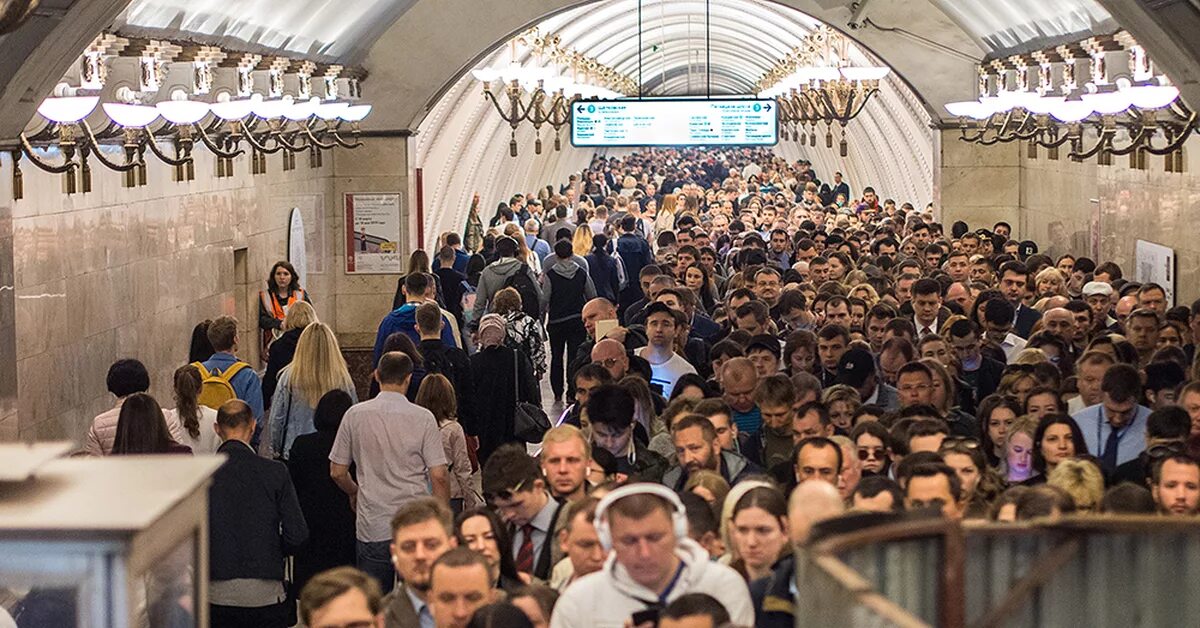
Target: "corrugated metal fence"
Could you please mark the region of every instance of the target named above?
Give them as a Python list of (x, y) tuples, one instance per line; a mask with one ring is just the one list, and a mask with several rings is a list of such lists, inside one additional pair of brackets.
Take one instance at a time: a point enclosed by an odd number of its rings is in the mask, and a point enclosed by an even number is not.
[[(810, 590), (797, 601), (797, 626), (899, 626), (1071, 628), (1141, 628), (1200, 624), (1200, 521), (1147, 517), (1091, 517), (1040, 524), (959, 524), (937, 520), (892, 523), (825, 538), (805, 552), (798, 553), (797, 570), (799, 591)], [(884, 599), (887, 605), (871, 604)]]

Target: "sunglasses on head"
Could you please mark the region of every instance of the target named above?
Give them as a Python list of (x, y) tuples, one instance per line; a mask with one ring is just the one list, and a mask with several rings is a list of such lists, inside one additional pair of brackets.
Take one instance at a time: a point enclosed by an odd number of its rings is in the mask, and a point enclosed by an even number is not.
[(942, 442), (940, 449), (943, 450), (959, 447), (969, 449), (977, 449), (979, 446), (979, 442), (972, 438), (960, 436), (947, 436)]
[(490, 505), (497, 499), (507, 501), (513, 499), (516, 493), (519, 492), (525, 483), (524, 479), (512, 488), (499, 491), (495, 493), (485, 493), (484, 496), (486, 502)]

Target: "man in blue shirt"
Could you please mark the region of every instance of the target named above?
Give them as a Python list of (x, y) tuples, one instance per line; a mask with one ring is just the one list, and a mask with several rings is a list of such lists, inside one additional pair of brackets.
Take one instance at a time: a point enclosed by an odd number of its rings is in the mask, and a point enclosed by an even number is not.
[[(445, 245), (453, 248), (455, 253), (455, 259), (453, 265), (453, 269), (461, 273), (466, 274), (467, 266), (470, 258), (469, 254), (462, 250), (462, 245), (461, 236), (454, 232), (447, 232), (445, 235)], [(435, 258), (432, 263), (432, 270), (437, 270), (440, 266), (440, 260)]]
[[(406, 303), (388, 314), (380, 323), (374, 348), (372, 366), (377, 366), (388, 336), (396, 332), (402, 332), (409, 336), (415, 346), (421, 343), (421, 338), (416, 326), (416, 308), (426, 301), (426, 296), (433, 276), (423, 273), (411, 273), (405, 278), (404, 289)], [(444, 314), (441, 340), (449, 347), (459, 347), (453, 331), (454, 327)]]
[[(214, 320), (208, 328), (207, 337), (214, 350), (214, 354), (202, 365), (211, 374), (223, 373), (240, 361), (236, 355), (238, 347), (238, 320), (231, 316), (221, 316)], [(264, 405), (260, 378), (248, 365), (235, 373), (229, 382), (237, 398), (245, 402), (250, 408), (255, 421), (257, 422), (251, 443), (257, 449), (263, 423)]]
[(1137, 369), (1127, 364), (1116, 364), (1109, 368), (1103, 377), (1101, 385), (1102, 403), (1087, 407), (1072, 416), (1080, 428), (1089, 452), (1100, 459), (1102, 470), (1107, 474), (1113, 473), (1117, 466), (1135, 459), (1146, 448), (1145, 431), (1150, 409), (1137, 403), (1142, 381)]
[(553, 252), (550, 244), (545, 240), (538, 237), (539, 224), (536, 219), (531, 218), (524, 223), (525, 236), (524, 236), (527, 247), (538, 256), (539, 261), (543, 261)]

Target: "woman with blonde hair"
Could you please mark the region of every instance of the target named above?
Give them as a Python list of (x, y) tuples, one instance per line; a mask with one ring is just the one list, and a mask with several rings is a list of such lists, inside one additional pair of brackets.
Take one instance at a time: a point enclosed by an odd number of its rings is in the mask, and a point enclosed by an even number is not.
[(590, 226), (586, 224), (581, 224), (575, 228), (572, 241), (572, 247), (574, 255), (580, 257), (584, 257), (592, 253), (593, 245), (593, 232)]
[(325, 393), (335, 389), (344, 390), (357, 403), (356, 391), (335, 335), (328, 325), (319, 322), (309, 325), (301, 334), (292, 363), (280, 372), (278, 386), (269, 416), (269, 433), (272, 450), (277, 458), (287, 459), (292, 443), (297, 436), (314, 432), (314, 414), (319, 401)]
[(427, 375), (422, 382), (416, 398), (416, 404), (425, 408), (433, 414), (438, 426), (450, 474), (450, 507), (457, 514), (467, 509), (485, 506), (483, 501), (474, 489), (476, 476), (479, 471), (472, 466), (464, 430), (457, 420), (457, 403), (455, 391), (449, 380), (443, 375), (435, 373)]
[(1048, 267), (1038, 272), (1035, 278), (1036, 296), (1042, 298), (1057, 296), (1069, 297), (1067, 290), (1067, 284), (1066, 277), (1056, 268)]
[(825, 389), (822, 395), (821, 401), (828, 409), (831, 422), (834, 426), (848, 433), (852, 427), (852, 420), (855, 413), (861, 405), (860, 396), (857, 390), (847, 385), (838, 384)]
[(1103, 476), (1099, 468), (1092, 461), (1081, 459), (1067, 459), (1057, 464), (1047, 477), (1047, 484), (1061, 488), (1069, 494), (1074, 499), (1077, 511), (1091, 512), (1097, 510), (1100, 503), (1103, 498), (1105, 489)]
[(276, 389), (279, 372), (292, 362), (300, 335), (307, 326), (318, 320), (315, 310), (312, 305), (306, 302), (297, 302), (290, 307), (283, 325), (283, 334), (273, 342), (266, 369), (263, 374), (262, 383), (263, 402), (269, 407)]
[(678, 198), (676, 194), (665, 194), (659, 207), (657, 213), (655, 220), (655, 232), (660, 233), (664, 231), (673, 230), (675, 226)]
[(694, 493), (704, 499), (714, 510), (714, 515), (719, 516), (721, 509), (730, 490), (729, 484), (718, 472), (710, 470), (699, 470), (690, 474), (684, 488), (685, 492)]
[(867, 303), (868, 310), (879, 302), (879, 297), (877, 292), (874, 287), (867, 283), (859, 283), (852, 288), (850, 292), (850, 296), (863, 299)]

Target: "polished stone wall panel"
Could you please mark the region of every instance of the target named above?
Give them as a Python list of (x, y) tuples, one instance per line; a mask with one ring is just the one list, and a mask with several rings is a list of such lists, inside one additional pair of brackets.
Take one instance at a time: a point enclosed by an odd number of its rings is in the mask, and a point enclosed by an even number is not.
[[(198, 321), (233, 312), (244, 294), (246, 339), (256, 337), (256, 298), (272, 262), (285, 257), (289, 208), (300, 207), (322, 264), (311, 265), (307, 283), (321, 319), (336, 325), (336, 278), (329, 263), (328, 246), (333, 184), (331, 158), (321, 170), (310, 170), (305, 159), (298, 159), (296, 171), (282, 172), (277, 158), (269, 158), (267, 175), (250, 176), (248, 158), (237, 161), (235, 177), (214, 179), (215, 166), (207, 152), (198, 150), (195, 181), (174, 182), (173, 169), (151, 163), (147, 186), (129, 189), (121, 187), (121, 176), (95, 167), (90, 194), (63, 195), (60, 177), (43, 173), (24, 164), (25, 198), (12, 202), (11, 176), (0, 176), (0, 225), (12, 211), (12, 240), (0, 239), (0, 261), (5, 242), (12, 242), (12, 267), (7, 272), (15, 291), (0, 291), (0, 349), (5, 349), (4, 323), (16, 331), (11, 351), (0, 354), (0, 440), (66, 438), (81, 439), (92, 417), (114, 403), (105, 386), (106, 367), (116, 358), (137, 356), (151, 371), (152, 392), (164, 407), (172, 407), (171, 376), (186, 359), (191, 330)], [(247, 249), (247, 282), (239, 284), (234, 272), (233, 250)], [(16, 417), (5, 404), (5, 377), (15, 372)], [(243, 355), (257, 365), (257, 342), (244, 342)], [(16, 297), (7, 319), (2, 308), (6, 294)], [(0, 171), (11, 172), (6, 154), (0, 158)]]
[[(1165, 173), (1163, 157), (1149, 156), (1146, 170), (1129, 168), (1128, 157), (1115, 157), (1113, 166), (1098, 166), (1094, 159), (1081, 163), (1072, 162), (1061, 149), (1059, 160), (1050, 160), (1045, 149), (1029, 159), (1024, 147), (1014, 144), (983, 147), (958, 141), (958, 131), (945, 131), (942, 138), (943, 176), (942, 219), (946, 224), (963, 219), (974, 227), (987, 226), (1002, 218), (1013, 224), (1015, 237), (1037, 241), (1045, 253), (1055, 256), (1068, 252), (1118, 263), (1129, 277), (1135, 276), (1136, 240), (1142, 239), (1173, 248), (1176, 253), (1176, 305), (1187, 305), (1200, 296), (1200, 240), (1194, 236), (1200, 216), (1200, 173), (1195, 172), (1195, 159), (1186, 158), (1191, 167), (1186, 173)], [(1200, 151), (1200, 141), (1193, 137), (1186, 146), (1188, 158)], [(995, 204), (981, 202), (994, 199)]]

